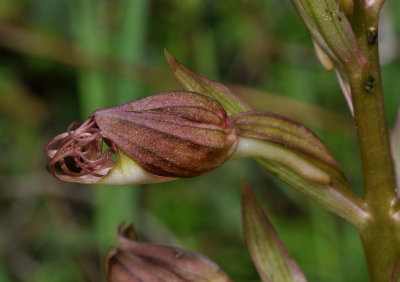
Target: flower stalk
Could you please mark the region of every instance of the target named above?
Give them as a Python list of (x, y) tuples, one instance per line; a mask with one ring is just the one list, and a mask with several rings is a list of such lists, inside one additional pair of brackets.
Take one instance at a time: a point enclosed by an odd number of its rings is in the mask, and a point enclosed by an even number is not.
[(355, 10), (353, 26), (362, 53), (368, 63), (365, 67), (349, 75), (350, 84), (354, 109), (354, 114), (361, 155), (364, 181), (365, 197), (369, 212), (373, 218), (365, 228), (359, 230), (366, 256), (371, 281), (389, 281), (395, 267), (400, 258), (400, 239), (395, 229), (394, 223), (391, 218), (392, 206), (396, 199), (396, 181), (390, 147), (390, 143), (384, 103), (378, 47), (378, 40), (369, 40), (368, 35), (372, 29), (377, 30), (377, 16), (369, 10), (367, 5), (362, 0)]

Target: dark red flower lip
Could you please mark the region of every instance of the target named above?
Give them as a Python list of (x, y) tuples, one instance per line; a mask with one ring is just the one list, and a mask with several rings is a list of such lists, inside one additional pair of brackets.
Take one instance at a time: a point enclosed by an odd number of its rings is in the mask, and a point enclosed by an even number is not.
[[(115, 151), (115, 147), (112, 142), (104, 137), (93, 118), (91, 117), (83, 123), (77, 122), (72, 122), (68, 127), (67, 132), (61, 134), (53, 138), (47, 145), (45, 150), (46, 154), (51, 160), (47, 166), (49, 173), (62, 180), (68, 181), (91, 182), (98, 180), (107, 175), (111, 169), (116, 165), (111, 159)], [(104, 144), (108, 144), (109, 148), (105, 148)]]

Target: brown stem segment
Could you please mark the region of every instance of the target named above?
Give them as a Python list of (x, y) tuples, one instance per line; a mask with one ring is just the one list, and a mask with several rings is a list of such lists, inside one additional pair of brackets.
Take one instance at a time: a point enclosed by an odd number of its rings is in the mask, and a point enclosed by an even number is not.
[(399, 238), (396, 238), (394, 225), (390, 218), (392, 206), (396, 198), (396, 188), (395, 177), (389, 142), (389, 136), (384, 103), (378, 49), (377, 35), (372, 33), (377, 31), (378, 17), (376, 13), (370, 13), (362, 4), (358, 4), (353, 17), (353, 26), (361, 50), (367, 61), (366, 65), (360, 66), (357, 71), (351, 72), (349, 76), (352, 93), (355, 120), (360, 149), (365, 187), (365, 198), (372, 221), (359, 231), (366, 256), (371, 281), (390, 281), (391, 274), (400, 258), (400, 249)]

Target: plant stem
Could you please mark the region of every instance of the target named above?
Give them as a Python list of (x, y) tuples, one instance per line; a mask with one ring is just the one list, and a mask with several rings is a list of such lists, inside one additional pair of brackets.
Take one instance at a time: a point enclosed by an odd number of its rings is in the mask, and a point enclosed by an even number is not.
[(356, 9), (353, 18), (353, 27), (363, 55), (367, 61), (366, 65), (360, 66), (359, 71), (350, 73), (350, 82), (354, 109), (354, 113), (361, 156), (365, 189), (365, 198), (371, 217), (371, 222), (359, 231), (366, 256), (371, 281), (389, 281), (393, 270), (400, 257), (400, 244), (395, 235), (393, 223), (390, 218), (392, 204), (396, 198), (396, 186), (395, 177), (389, 142), (389, 136), (384, 104), (377, 39), (371, 41), (371, 31), (377, 31), (377, 17), (367, 17), (365, 8), (360, 5)]
[[(76, 39), (87, 52), (97, 55), (104, 55), (108, 50), (120, 60), (124, 60), (130, 63), (136, 63), (142, 55), (144, 40), (143, 27), (146, 23), (147, 1), (120, 1), (122, 13), (121, 22), (116, 31), (117, 41), (115, 48), (111, 51), (111, 40), (107, 40), (106, 36), (98, 26), (98, 11), (101, 4), (99, 0), (77, 0), (70, 3), (73, 27), (73, 32)], [(133, 187), (114, 187), (99, 185), (94, 189), (95, 231), (99, 244), (102, 263), (110, 246), (116, 244), (115, 230), (122, 221), (132, 222), (136, 215), (134, 212), (138, 202), (136, 192)], [(98, 70), (80, 70), (78, 74), (79, 84), (80, 105), (83, 118), (86, 119), (94, 110), (117, 103), (126, 102), (138, 97), (139, 89), (136, 84), (138, 82), (125, 79), (113, 79)], [(112, 89), (116, 89), (115, 93), (107, 96), (108, 86), (114, 81)]]
[[(114, 187), (99, 185), (95, 191), (95, 204), (96, 224), (99, 237), (101, 253), (106, 254), (110, 246), (116, 244), (115, 233), (115, 228), (122, 222), (133, 223), (137, 224), (139, 220), (139, 211), (138, 207), (139, 203), (140, 193), (137, 186), (121, 187)], [(122, 12), (120, 19), (121, 23), (117, 27), (115, 31), (116, 35), (114, 46), (112, 45), (113, 41), (109, 40), (107, 46), (110, 52), (120, 60), (132, 64), (136, 64), (143, 55), (144, 33), (146, 21), (147, 7), (146, 1), (140, 0), (131, 1), (126, 0), (119, 3)], [(105, 81), (115, 92), (109, 101), (108, 105), (120, 104), (132, 100), (139, 98), (140, 88), (137, 81), (132, 79), (108, 77)], [(125, 64), (121, 69), (121, 73), (128, 72)]]

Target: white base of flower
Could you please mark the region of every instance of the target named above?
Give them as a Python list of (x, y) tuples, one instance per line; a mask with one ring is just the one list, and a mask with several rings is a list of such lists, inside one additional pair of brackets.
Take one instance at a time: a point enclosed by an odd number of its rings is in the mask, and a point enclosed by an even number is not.
[(120, 151), (116, 152), (117, 160), (114, 168), (105, 176), (96, 182), (94, 182), (98, 184), (119, 185), (117, 186), (136, 184), (144, 184), (165, 182), (177, 179), (175, 178), (157, 176), (149, 173), (139, 166), (136, 162)]
[(262, 158), (279, 163), (289, 168), (301, 176), (313, 182), (324, 185), (329, 184), (331, 180), (329, 174), (289, 150), (284, 148), (280, 145), (270, 142), (247, 138), (241, 137), (240, 136), (237, 148), (231, 159), (236, 159), (248, 157), (257, 157)]

